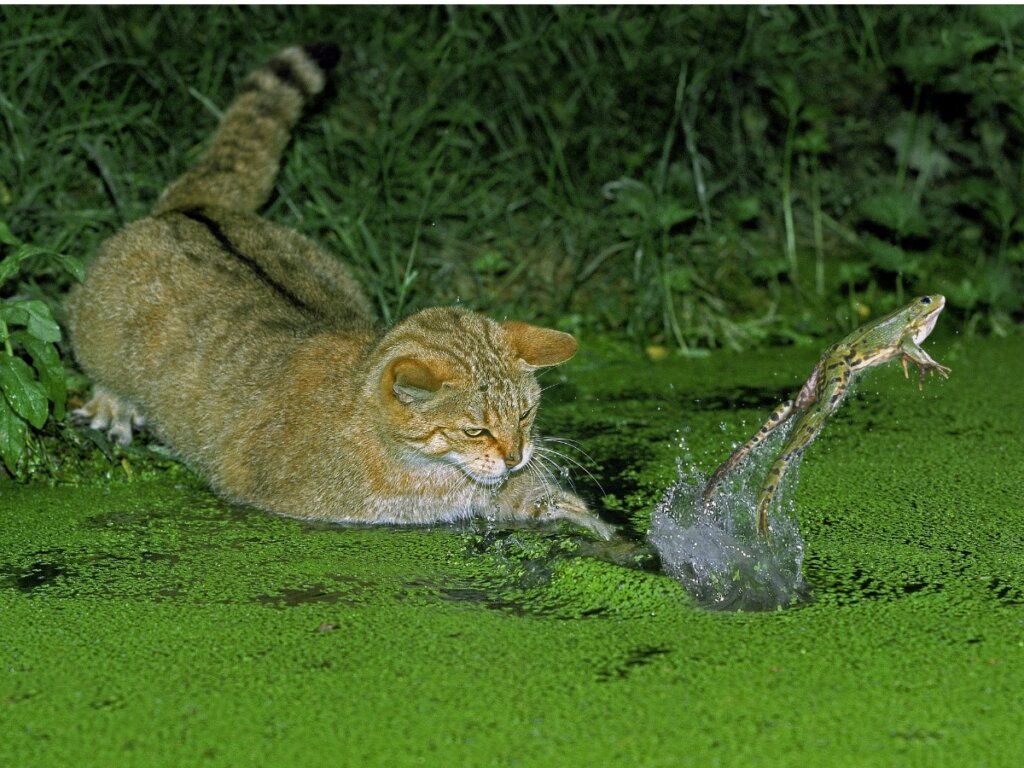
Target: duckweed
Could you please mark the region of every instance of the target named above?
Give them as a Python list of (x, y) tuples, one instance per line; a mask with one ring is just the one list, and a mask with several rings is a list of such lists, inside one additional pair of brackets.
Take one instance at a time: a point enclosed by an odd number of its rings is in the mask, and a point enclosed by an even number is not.
[(954, 369), (949, 381), (929, 381), (922, 393), (893, 366), (868, 374), (803, 460), (793, 506), (806, 548), (803, 568), (810, 599), (789, 611), (720, 613), (701, 610), (662, 566), (645, 541), (653, 507), (676, 478), (677, 458), (708, 472), (750, 433), (776, 399), (801, 383), (815, 357), (812, 348), (656, 361), (582, 352), (550, 394), (541, 415), (544, 430), (580, 441), (578, 485), (622, 531), (617, 542), (595, 542), (571, 527), (496, 529), (483, 524), (406, 530), (311, 525), (224, 504), (187, 473), (127, 474), (75, 484), (0, 484), (0, 764), (24, 766), (449, 765), (527, 766), (1012, 765), (1019, 761), (1024, 658), (1024, 445), (1020, 385), (1024, 377), (1024, 340), (930, 341), (932, 355)]

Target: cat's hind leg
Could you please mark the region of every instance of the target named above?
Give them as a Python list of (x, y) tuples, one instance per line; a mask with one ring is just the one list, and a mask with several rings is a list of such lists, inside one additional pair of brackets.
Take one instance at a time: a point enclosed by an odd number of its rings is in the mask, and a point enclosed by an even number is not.
[(145, 418), (136, 406), (123, 399), (118, 397), (98, 384), (94, 389), (92, 398), (83, 406), (73, 411), (72, 415), (82, 423), (87, 423), (92, 430), (106, 430), (107, 436), (123, 446), (130, 445), (133, 435), (131, 428), (144, 426)]

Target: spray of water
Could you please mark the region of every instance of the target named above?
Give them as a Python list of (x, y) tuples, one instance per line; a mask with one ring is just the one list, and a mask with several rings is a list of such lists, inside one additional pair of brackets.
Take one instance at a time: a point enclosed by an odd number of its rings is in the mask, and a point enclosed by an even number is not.
[(711, 504), (705, 506), (701, 498), (708, 479), (694, 468), (679, 467), (679, 478), (654, 509), (648, 539), (660, 556), (664, 570), (678, 580), (698, 604), (709, 609), (759, 611), (780, 609), (809, 598), (809, 590), (800, 573), (805, 547), (794, 516), (793, 492), (797, 481), (796, 467), (792, 467), (770, 513), (770, 535), (766, 538), (757, 533), (756, 498), (765, 465), (775, 454), (785, 435), (779, 435), (762, 446), (724, 483)]

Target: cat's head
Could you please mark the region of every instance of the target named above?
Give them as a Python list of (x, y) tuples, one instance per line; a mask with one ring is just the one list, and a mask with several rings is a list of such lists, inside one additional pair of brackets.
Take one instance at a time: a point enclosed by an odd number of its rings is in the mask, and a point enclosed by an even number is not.
[(533, 456), (532, 428), (541, 392), (533, 372), (537, 369), (562, 363), (574, 355), (577, 343), (570, 334), (514, 321), (499, 323), (476, 313), (450, 308), (434, 308), (417, 313), (390, 330), (378, 348), (377, 395), (384, 400), (381, 416), (390, 439), (410, 462), (429, 464), (439, 462), (459, 467), (470, 479), (485, 485), (498, 485), (511, 473), (523, 468)]

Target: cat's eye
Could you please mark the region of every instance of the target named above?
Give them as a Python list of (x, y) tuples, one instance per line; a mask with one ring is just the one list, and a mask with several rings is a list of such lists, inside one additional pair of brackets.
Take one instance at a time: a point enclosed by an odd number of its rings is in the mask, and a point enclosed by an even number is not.
[(465, 435), (472, 438), (478, 438), (483, 437), (490, 436), (490, 432), (486, 429), (478, 428), (467, 428), (463, 430)]
[(536, 406), (532, 406), (520, 416), (520, 421), (521, 423), (526, 421), (530, 418), (534, 411)]

